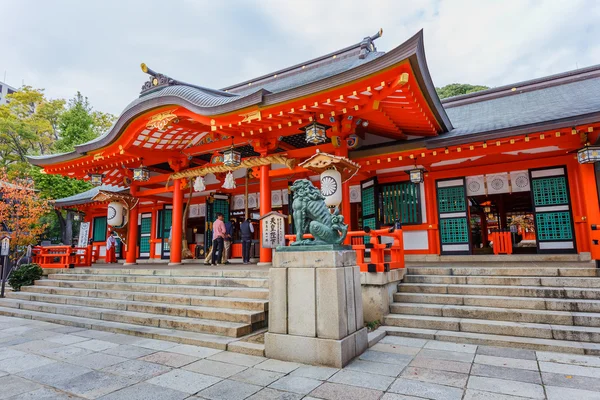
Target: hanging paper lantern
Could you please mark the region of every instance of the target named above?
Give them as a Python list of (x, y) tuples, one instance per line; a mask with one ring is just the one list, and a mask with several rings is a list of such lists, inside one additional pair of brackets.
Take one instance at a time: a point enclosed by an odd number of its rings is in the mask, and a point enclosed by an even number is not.
[(123, 203), (117, 202), (112, 202), (108, 204), (107, 217), (107, 224), (115, 228), (120, 228), (124, 227), (127, 223), (128, 219), (128, 211), (126, 207)]
[(227, 173), (224, 183), (222, 186), (225, 189), (235, 189), (236, 187), (236, 185), (234, 177), (232, 172), (231, 171)]
[(194, 190), (197, 192), (202, 192), (206, 190), (205, 182), (203, 177), (199, 176), (200, 177), (197, 177), (194, 183)]
[(342, 200), (342, 180), (340, 172), (332, 168), (322, 172), (320, 176), (321, 184), (321, 192), (325, 199), (325, 204), (329, 207), (335, 207), (339, 206)]

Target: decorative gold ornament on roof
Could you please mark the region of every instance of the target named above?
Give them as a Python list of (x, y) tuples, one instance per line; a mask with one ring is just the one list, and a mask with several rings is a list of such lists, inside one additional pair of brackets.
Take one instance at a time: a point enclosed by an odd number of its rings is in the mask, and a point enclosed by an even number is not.
[(254, 120), (261, 120), (261, 112), (257, 110), (258, 111), (254, 111), (244, 114), (239, 115), (243, 117), (244, 117), (242, 121), (243, 122), (250, 122)]
[(152, 116), (146, 126), (146, 128), (151, 129), (156, 129), (162, 131), (166, 127), (172, 122), (174, 123), (178, 122), (178, 118), (176, 114), (174, 114), (174, 110), (169, 110)]
[(341, 174), (343, 183), (349, 180), (357, 173), (360, 168), (360, 165), (342, 156), (337, 156), (321, 152), (317, 151), (317, 153), (298, 165), (319, 174), (333, 167)]

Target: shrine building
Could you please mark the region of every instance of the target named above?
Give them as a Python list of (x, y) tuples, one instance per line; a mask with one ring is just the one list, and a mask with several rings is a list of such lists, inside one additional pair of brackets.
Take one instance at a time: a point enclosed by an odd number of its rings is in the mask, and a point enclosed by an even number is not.
[[(289, 185), (303, 177), (320, 184), (318, 175), (298, 165), (318, 152), (346, 157), (361, 167), (348, 183), (327, 186), (328, 191), (342, 191), (340, 210), (351, 230), (402, 224), (406, 256), (492, 254), (494, 232), (503, 231), (512, 240), (512, 254), (539, 253), (579, 254), (580, 259), (600, 259), (598, 186), (594, 162), (600, 159), (596, 145), (600, 130), (600, 65), (440, 100), (427, 67), (422, 31), (388, 52), (378, 50), (375, 43), (382, 31), (345, 48), (244, 82), (217, 89), (186, 83), (142, 65), (142, 69), (149, 77), (137, 97), (123, 111), (113, 127), (102, 136), (65, 154), (29, 157), (30, 162), (43, 168), (45, 172), (86, 180), (103, 187), (57, 202), (56, 206), (80, 210), (91, 224), (90, 237), (101, 259), (104, 255), (107, 232), (107, 206), (116, 196), (125, 200), (129, 223), (126, 232), (120, 233), (128, 244), (124, 256), (129, 264), (141, 259), (167, 260), (174, 265), (182, 262), (182, 242), (199, 258), (212, 241), (211, 225), (218, 211), (238, 224), (246, 217), (254, 220), (274, 210), (288, 216), (287, 233), (292, 233)], [(258, 223), (254, 235), (253, 256), (265, 263), (271, 262), (272, 249), (260, 248)], [(233, 242), (232, 258), (242, 257), (238, 233)]]

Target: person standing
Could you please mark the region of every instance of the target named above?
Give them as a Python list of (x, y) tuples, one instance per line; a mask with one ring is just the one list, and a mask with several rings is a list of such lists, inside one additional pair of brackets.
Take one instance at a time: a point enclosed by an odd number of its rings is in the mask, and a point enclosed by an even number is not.
[(224, 250), (222, 260), (222, 264), (231, 264), (228, 260), (230, 256), (231, 246), (233, 240), (234, 232), (234, 224), (235, 220), (230, 220), (225, 223), (226, 234), (224, 240)]
[(112, 233), (113, 232), (109, 230), (108, 236), (106, 242), (106, 263), (115, 263), (117, 262), (116, 257), (116, 241)]
[(226, 234), (226, 230), (224, 221), (224, 217), (222, 213), (217, 213), (216, 215), (217, 217), (213, 224), (213, 232), (212, 255), (212, 265), (215, 266), (217, 265), (217, 260), (221, 259), (223, 251), (224, 245), (224, 239)]
[(250, 264), (250, 251), (252, 240), (252, 234), (254, 233), (254, 229), (250, 218), (247, 218), (241, 225), (240, 227), (242, 246), (243, 264)]

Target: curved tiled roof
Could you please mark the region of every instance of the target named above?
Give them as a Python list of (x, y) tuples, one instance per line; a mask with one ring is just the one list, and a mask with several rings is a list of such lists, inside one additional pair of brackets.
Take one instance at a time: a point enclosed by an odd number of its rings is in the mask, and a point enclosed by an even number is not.
[(451, 129), (452, 125), (443, 108), (437, 95), (426, 64), (422, 30), (396, 48), (386, 53), (377, 52), (373, 45), (369, 51), (364, 50), (364, 43), (373, 37), (334, 53), (277, 72), (246, 83), (247, 88), (239, 84), (219, 91), (173, 81), (173, 85), (154, 89), (145, 93), (127, 106), (113, 127), (105, 134), (87, 143), (77, 146), (73, 152), (59, 155), (36, 157), (28, 157), (33, 164), (43, 166), (71, 160), (85, 153), (107, 145), (115, 141), (133, 118), (149, 110), (166, 105), (177, 105), (182, 106), (197, 114), (209, 116), (231, 112), (259, 104), (265, 106), (276, 104), (326, 90), (351, 82), (395, 65), (402, 61), (409, 60), (423, 94), (433, 113), (444, 131)]

